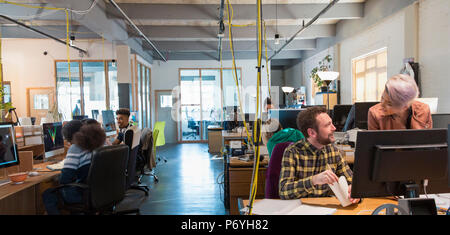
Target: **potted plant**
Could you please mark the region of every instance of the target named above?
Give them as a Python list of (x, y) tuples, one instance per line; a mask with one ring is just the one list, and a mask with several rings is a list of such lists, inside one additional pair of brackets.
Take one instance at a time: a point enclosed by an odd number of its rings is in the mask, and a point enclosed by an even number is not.
[(321, 88), (321, 92), (326, 92), (327, 90), (327, 86), (326, 88), (325, 84), (318, 75), (317, 72), (322, 71), (327, 71), (331, 70), (331, 63), (330, 63), (332, 60), (331, 55), (326, 55), (320, 62), (319, 60), (319, 65), (311, 70), (311, 77), (316, 85), (317, 87)]

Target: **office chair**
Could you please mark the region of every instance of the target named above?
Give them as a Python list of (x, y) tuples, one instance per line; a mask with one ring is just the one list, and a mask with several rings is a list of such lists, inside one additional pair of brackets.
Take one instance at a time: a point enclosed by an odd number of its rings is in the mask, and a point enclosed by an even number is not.
[[(157, 135), (154, 134), (153, 138), (154, 140), (154, 146), (155, 158), (157, 155), (156, 151), (157, 149), (156, 147), (165, 145), (165, 137), (164, 135), (165, 121), (159, 121), (161, 122), (156, 122), (154, 127), (153, 132), (155, 133), (156, 130), (158, 130)], [(167, 158), (166, 160), (164, 157), (162, 157), (165, 162), (167, 162)], [(158, 157), (158, 161), (161, 161), (161, 159), (162, 158)]]
[[(157, 129), (154, 134), (149, 128), (145, 128), (142, 130), (141, 139), (140, 150), (139, 155), (142, 158), (140, 163), (138, 164), (137, 168), (141, 175), (140, 176), (138, 180), (139, 185), (141, 182), (142, 175), (148, 175), (154, 177), (155, 182), (158, 182), (159, 180), (155, 172), (154, 171), (156, 164), (154, 152), (155, 146), (153, 145), (157, 142), (155, 142), (153, 137), (156, 133), (156, 137), (159, 131)], [(145, 167), (146, 165), (149, 170), (150, 171), (145, 172)]]
[[(55, 188), (60, 199), (61, 207), (73, 213), (94, 214), (132, 214), (130, 213), (140, 214), (139, 208), (121, 211), (116, 211), (116, 207), (125, 197), (127, 176), (126, 175), (126, 169), (128, 160), (129, 148), (125, 145), (116, 145), (114, 146), (103, 146), (93, 151), (91, 162), (86, 184), (76, 183), (61, 185)], [(60, 189), (65, 187), (78, 187), (84, 190), (84, 203), (78, 204), (65, 204), (62, 198)]]
[(194, 130), (194, 131), (187, 133), (189, 134), (185, 137), (188, 138), (189, 138), (189, 137), (195, 140), (197, 138), (195, 137), (199, 135), (199, 125), (196, 124), (198, 123), (191, 118), (189, 118), (188, 123), (188, 128), (192, 130)]
[(144, 192), (147, 197), (148, 195), (149, 187), (145, 185), (139, 185), (136, 174), (136, 165), (137, 157), (139, 149), (140, 136), (141, 132), (136, 126), (133, 126), (127, 130), (124, 135), (124, 142), (129, 148), (129, 156), (127, 170), (127, 189), (133, 189), (140, 190)]
[(284, 152), (285, 149), (294, 142), (284, 142), (276, 144), (273, 150), (269, 163), (266, 173), (265, 190), (265, 198), (270, 199), (279, 199), (279, 179), (281, 168), (281, 164)]

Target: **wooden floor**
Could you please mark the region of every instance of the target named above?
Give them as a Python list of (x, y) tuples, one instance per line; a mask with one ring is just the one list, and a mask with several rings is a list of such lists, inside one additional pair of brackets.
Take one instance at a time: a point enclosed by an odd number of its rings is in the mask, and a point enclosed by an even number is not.
[(223, 184), (218, 184), (223, 181), (223, 163), (221, 159), (214, 161), (214, 155), (208, 153), (208, 145), (201, 143), (195, 143), (191, 144), (166, 144), (165, 146), (159, 147), (157, 153), (160, 158), (164, 157), (167, 161), (162, 160), (158, 163), (155, 171), (160, 181), (155, 183), (153, 177), (145, 176), (142, 182), (150, 187), (149, 197), (144, 198), (140, 206), (141, 214), (148, 215), (223, 215), (228, 213), (223, 204)]

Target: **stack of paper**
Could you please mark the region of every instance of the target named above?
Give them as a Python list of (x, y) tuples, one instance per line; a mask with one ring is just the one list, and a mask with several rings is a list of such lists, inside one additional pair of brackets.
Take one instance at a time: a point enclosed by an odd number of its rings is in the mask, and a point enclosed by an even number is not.
[(264, 199), (254, 203), (253, 206), (252, 214), (261, 215), (329, 215), (334, 213), (337, 209), (315, 206), (303, 205), (299, 199), (290, 200), (268, 199)]

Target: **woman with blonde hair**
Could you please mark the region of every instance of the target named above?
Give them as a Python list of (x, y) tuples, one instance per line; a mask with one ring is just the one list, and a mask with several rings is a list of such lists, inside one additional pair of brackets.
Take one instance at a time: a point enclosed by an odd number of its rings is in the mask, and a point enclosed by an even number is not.
[(429, 106), (421, 102), (415, 100), (419, 94), (419, 89), (414, 79), (407, 75), (403, 74), (399, 74), (392, 77), (386, 82), (385, 89), (382, 95), (380, 103), (370, 108), (368, 114), (368, 130), (375, 130), (406, 129), (432, 129), (432, 120)]

